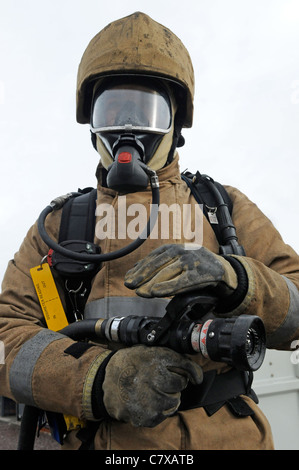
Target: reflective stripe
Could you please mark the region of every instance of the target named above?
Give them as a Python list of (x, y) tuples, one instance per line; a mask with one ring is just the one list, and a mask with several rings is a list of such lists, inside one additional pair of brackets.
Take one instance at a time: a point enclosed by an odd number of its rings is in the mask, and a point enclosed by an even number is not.
[(14, 360), (10, 369), (10, 384), (11, 390), (17, 402), (35, 406), (32, 390), (32, 377), (35, 366), (41, 354), (48, 345), (54, 341), (65, 338), (65, 336), (47, 329), (44, 329), (37, 334), (31, 339), (24, 343)]
[(85, 319), (100, 318), (110, 318), (116, 316), (126, 316), (130, 315), (145, 316), (161, 317), (165, 315), (165, 309), (170, 299), (161, 298), (161, 299), (156, 298), (150, 299), (138, 297), (118, 297), (109, 297), (96, 300), (91, 302), (86, 305), (84, 316)]
[(294, 333), (298, 329), (299, 321), (299, 292), (296, 286), (289, 279), (284, 276), (282, 276), (286, 282), (289, 290), (290, 300), (289, 309), (285, 318), (283, 322), (275, 332), (271, 334), (267, 337), (267, 347), (272, 348), (288, 341), (291, 339)]

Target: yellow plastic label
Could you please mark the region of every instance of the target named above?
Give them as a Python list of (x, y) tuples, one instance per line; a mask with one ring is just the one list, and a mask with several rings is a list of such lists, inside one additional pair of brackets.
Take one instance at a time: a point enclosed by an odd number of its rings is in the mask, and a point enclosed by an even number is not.
[(66, 424), (67, 430), (68, 431), (74, 430), (78, 429), (83, 428), (86, 426), (86, 422), (70, 415), (64, 415), (64, 419)]
[(30, 272), (39, 300), (48, 328), (53, 331), (58, 331), (67, 326), (68, 322), (64, 310), (50, 267), (47, 263), (41, 265), (30, 269)]

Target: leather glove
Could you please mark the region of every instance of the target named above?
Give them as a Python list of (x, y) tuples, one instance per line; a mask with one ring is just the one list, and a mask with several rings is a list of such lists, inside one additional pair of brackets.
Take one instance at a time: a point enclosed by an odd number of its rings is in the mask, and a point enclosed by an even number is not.
[(136, 293), (143, 297), (165, 297), (193, 290), (202, 289), (209, 287), (220, 288), (222, 296), (230, 295), (237, 289), (238, 283), (237, 275), (231, 264), (224, 258), (211, 252), (207, 249), (203, 247), (196, 249), (186, 249), (183, 245), (173, 244), (171, 245), (164, 245), (156, 249), (145, 258), (134, 266), (125, 276), (125, 285), (131, 289), (136, 289)]
[(148, 347), (141, 344), (130, 348), (120, 349), (110, 358), (106, 366), (104, 380), (102, 385), (104, 405), (108, 414), (117, 420), (130, 423), (135, 426), (154, 427), (176, 412), (180, 404), (180, 392), (186, 387), (189, 380), (195, 384), (201, 384), (203, 375), (201, 368), (187, 357), (164, 347)]
[(186, 292), (203, 290), (207, 293), (214, 295), (218, 300), (215, 311), (218, 315), (230, 313), (243, 301), (248, 291), (248, 278), (240, 258), (216, 255), (204, 247), (197, 249), (188, 248), (193, 245), (170, 244), (159, 247), (129, 270), (125, 277), (125, 285), (131, 289), (135, 289), (138, 295), (144, 297), (167, 297)]

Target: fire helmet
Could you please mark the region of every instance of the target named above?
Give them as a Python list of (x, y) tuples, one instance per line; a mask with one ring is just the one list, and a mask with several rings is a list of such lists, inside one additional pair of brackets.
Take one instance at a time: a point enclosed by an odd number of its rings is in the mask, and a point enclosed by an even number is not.
[(76, 117), (78, 122), (83, 124), (90, 123), (91, 113), (91, 106), (95, 84), (106, 77), (121, 75), (140, 75), (165, 80), (173, 90), (177, 104), (181, 127), (192, 127), (194, 90), (194, 72), (189, 53), (179, 38), (171, 31), (142, 12), (136, 12), (131, 15), (115, 21), (109, 24), (92, 39), (84, 52), (78, 69), (76, 103)]

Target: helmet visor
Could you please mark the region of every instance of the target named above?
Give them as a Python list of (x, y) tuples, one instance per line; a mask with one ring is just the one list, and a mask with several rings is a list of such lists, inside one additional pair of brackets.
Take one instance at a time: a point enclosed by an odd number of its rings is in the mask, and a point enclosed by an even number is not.
[(95, 133), (113, 131), (130, 131), (134, 130), (152, 132), (164, 134), (170, 129), (172, 120), (170, 99), (164, 89), (140, 84), (128, 83), (122, 83), (116, 85), (99, 89), (93, 101), (91, 119), (91, 130)]

